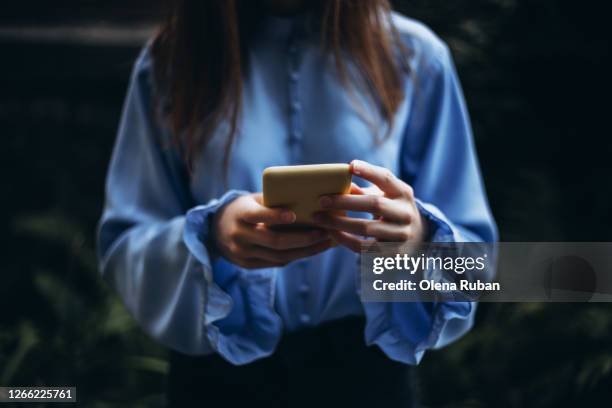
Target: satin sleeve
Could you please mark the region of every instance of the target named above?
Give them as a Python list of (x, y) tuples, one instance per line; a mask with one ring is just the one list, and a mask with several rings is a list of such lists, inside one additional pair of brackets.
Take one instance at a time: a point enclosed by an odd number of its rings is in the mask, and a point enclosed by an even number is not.
[(244, 273), (213, 254), (209, 245), (211, 234), (210, 221), (218, 210), (245, 192), (234, 190), (204, 203), (192, 203), (186, 173), (160, 125), (153, 107), (153, 88), (149, 50), (145, 49), (137, 60), (131, 78), (107, 178), (105, 207), (99, 224), (97, 246), (100, 269), (104, 278), (122, 299), (126, 307), (144, 331), (163, 344), (182, 353), (193, 355), (217, 353), (233, 364), (244, 364), (272, 353), (281, 334), (280, 319), (273, 310), (274, 276), (264, 272)]
[[(417, 207), (426, 221), (430, 233), (428, 239), (434, 242), (465, 242), (476, 241), (497, 242), (497, 229), (488, 205), (477, 158), (468, 113), (451, 55), (446, 45), (440, 44), (428, 62), (421, 64), (416, 75), (414, 96), (400, 154), (400, 177), (413, 187), (417, 201)], [(410, 364), (418, 364), (426, 350), (446, 345), (462, 336), (472, 327), (477, 303), (469, 302), (396, 302), (392, 303), (366, 302), (364, 306), (367, 321), (365, 335), (368, 344), (376, 344), (392, 359)]]

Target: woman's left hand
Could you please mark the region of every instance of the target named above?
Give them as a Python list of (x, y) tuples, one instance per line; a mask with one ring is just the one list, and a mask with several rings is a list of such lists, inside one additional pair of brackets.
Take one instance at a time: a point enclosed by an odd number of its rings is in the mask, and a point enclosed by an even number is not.
[[(335, 210), (361, 212), (367, 212), (374, 215), (374, 219), (363, 219), (337, 215), (325, 211), (315, 214), (315, 220), (319, 226), (329, 230), (334, 240), (356, 252), (360, 252), (362, 245), (370, 244), (374, 241), (383, 242), (422, 242), (426, 234), (426, 225), (417, 207), (414, 196), (413, 189), (387, 169), (361, 161), (355, 160), (351, 164), (351, 170), (353, 174), (372, 183), (372, 187), (362, 188), (353, 183), (350, 195), (329, 195), (320, 197), (320, 206), (326, 210)], [(365, 239), (360, 237), (369, 237)]]

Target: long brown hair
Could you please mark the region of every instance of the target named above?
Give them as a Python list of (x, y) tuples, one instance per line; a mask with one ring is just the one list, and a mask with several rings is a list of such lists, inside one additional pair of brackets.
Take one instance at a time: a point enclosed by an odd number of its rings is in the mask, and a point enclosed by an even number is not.
[[(229, 127), (223, 164), (227, 170), (230, 151), (238, 125), (245, 68), (248, 63), (246, 56), (249, 38), (257, 30), (262, 14), (260, 1), (248, 0), (172, 0), (169, 5), (168, 16), (154, 40), (152, 50), (159, 97), (165, 101), (163, 115), (188, 166), (192, 167), (196, 153), (205, 146), (221, 121), (228, 120)], [(394, 115), (403, 99), (402, 71), (408, 71), (407, 51), (400, 43), (398, 34), (391, 21), (389, 0), (319, 0), (312, 2), (312, 12), (320, 21), (321, 46), (333, 55), (339, 79), (345, 86), (363, 85), (380, 110), (381, 116), (391, 128)], [(359, 78), (349, 75), (346, 60), (351, 61), (357, 69)]]

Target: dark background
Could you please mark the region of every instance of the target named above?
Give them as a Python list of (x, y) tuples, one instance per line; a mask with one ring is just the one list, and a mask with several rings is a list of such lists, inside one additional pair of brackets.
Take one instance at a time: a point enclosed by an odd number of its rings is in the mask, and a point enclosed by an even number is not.
[[(102, 207), (104, 177), (133, 60), (159, 14), (155, 1), (83, 0), (42, 1), (24, 0), (3, 5), (0, 15), (0, 95), (2, 206), (0, 210), (2, 279), (0, 286), (0, 385), (76, 385), (82, 405), (101, 407), (123, 403), (130, 406), (159, 405), (162, 400), (164, 376), (167, 369), (166, 352), (142, 334), (98, 275), (94, 250), (94, 229)], [(396, 8), (427, 23), (451, 46), (470, 108), (479, 155), (491, 203), (504, 241), (612, 241), (610, 115), (611, 67), (609, 15), (599, 2), (491, 0), (396, 0)], [(418, 368), (420, 396), (427, 407), (459, 406), (609, 406), (612, 395), (612, 307), (606, 304), (524, 304), (481, 304), (475, 330), (449, 348), (428, 353)]]

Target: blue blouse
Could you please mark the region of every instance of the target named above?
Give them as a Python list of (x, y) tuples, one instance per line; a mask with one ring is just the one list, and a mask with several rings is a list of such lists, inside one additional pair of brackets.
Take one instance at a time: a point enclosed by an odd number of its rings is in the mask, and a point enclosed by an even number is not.
[(250, 62), (245, 78), (241, 117), (237, 139), (232, 149), (228, 184), (225, 188), (222, 162), (227, 124), (220, 125), (206, 149), (198, 156), (195, 173), (188, 177), (177, 153), (169, 143), (169, 130), (158, 121), (153, 102), (152, 62), (149, 47), (145, 47), (134, 67), (108, 175), (105, 208), (99, 225), (98, 250), (102, 274), (123, 300), (127, 308), (145, 331), (168, 347), (190, 355), (218, 353), (233, 364), (245, 364), (273, 353), (282, 334), (349, 316), (365, 316), (364, 342), (378, 345), (391, 359), (417, 365), (425, 350), (449, 344), (471, 328), (476, 304), (456, 302), (426, 303), (368, 303), (360, 301), (358, 255), (338, 246), (318, 255), (290, 263), (286, 267), (246, 270), (228, 262), (207, 246), (211, 218), (218, 209), (243, 193), (262, 191), (262, 169), (275, 165), (345, 162), (358, 159), (386, 167), (413, 186), (420, 210), (427, 221), (434, 241), (496, 241), (497, 233), (482, 184), (465, 104), (448, 47), (423, 24), (397, 14), (392, 18), (406, 47), (411, 51), (411, 72), (404, 75), (405, 99), (397, 112), (389, 137), (379, 144), (359, 107), (365, 107), (366, 116), (385, 134), (386, 128), (381, 118), (370, 116), (378, 111), (359, 90), (348, 91), (337, 79), (332, 58), (321, 51), (317, 34), (307, 29), (304, 18), (271, 17), (250, 48)]

